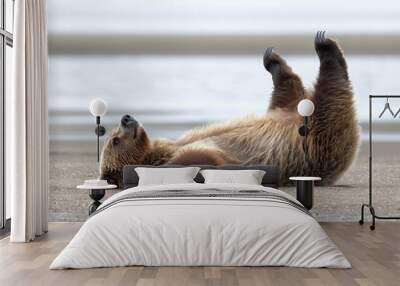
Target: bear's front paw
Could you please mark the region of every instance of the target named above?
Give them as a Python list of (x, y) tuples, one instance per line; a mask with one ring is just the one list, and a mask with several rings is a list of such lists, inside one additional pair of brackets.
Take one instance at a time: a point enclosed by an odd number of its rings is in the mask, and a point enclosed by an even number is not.
[(342, 58), (343, 56), (341, 50), (338, 45), (334, 40), (325, 37), (325, 31), (318, 31), (315, 38), (315, 49), (318, 55), (321, 60), (328, 58)]
[(272, 75), (273, 74), (280, 70), (281, 65), (285, 63), (284, 62), (282, 58), (276, 53), (273, 51), (273, 47), (270, 47), (265, 51), (263, 60), (264, 64), (264, 66), (268, 72), (269, 71)]

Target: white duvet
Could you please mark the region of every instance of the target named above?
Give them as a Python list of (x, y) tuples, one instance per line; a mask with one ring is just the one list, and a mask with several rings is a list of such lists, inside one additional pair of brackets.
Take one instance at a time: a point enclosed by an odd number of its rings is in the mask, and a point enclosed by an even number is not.
[(117, 199), (134, 192), (180, 190), (196, 190), (201, 191), (207, 188), (231, 191), (248, 190), (259, 190), (283, 196), (297, 203), (294, 198), (276, 189), (253, 185), (209, 184), (181, 184), (137, 187), (123, 191), (109, 198), (99, 207), (104, 209), (88, 219), (72, 240), (51, 264), (50, 269), (108, 267), (134, 265), (158, 266), (271, 266), (317, 267), (350, 268), (350, 264), (341, 252), (330, 239), (315, 219), (306, 213), (288, 204), (254, 198), (217, 198), (211, 197), (157, 198), (127, 201), (112, 204)]

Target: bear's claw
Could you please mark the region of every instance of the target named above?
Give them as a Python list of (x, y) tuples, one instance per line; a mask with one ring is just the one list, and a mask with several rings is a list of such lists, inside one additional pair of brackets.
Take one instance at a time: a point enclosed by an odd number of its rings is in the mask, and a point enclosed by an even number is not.
[(278, 68), (281, 62), (280, 57), (275, 53), (274, 52), (273, 47), (268, 47), (270, 48), (267, 48), (264, 54), (263, 62), (266, 69), (268, 71), (273, 74)]
[(264, 59), (269, 57), (272, 53), (273, 49), (273, 47), (268, 47), (265, 52), (264, 57)]
[(263, 60), (265, 68), (269, 69), (267, 68), (269, 67), (266, 67), (270, 65), (271, 57), (273, 51), (273, 47), (268, 47), (265, 52), (264, 55)]
[(315, 38), (315, 43), (316, 45), (324, 43), (326, 39), (325, 36), (325, 32), (327, 31), (318, 31)]

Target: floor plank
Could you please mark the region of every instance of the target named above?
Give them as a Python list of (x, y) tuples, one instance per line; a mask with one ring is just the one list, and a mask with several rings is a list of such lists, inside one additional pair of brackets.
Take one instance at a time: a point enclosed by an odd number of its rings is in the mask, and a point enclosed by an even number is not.
[(107, 268), (78, 270), (62, 270), (52, 271), (48, 270), (49, 265), (58, 253), (63, 249), (80, 227), (82, 223), (51, 223), (49, 233), (31, 243), (25, 244), (10, 244), (7, 238), (0, 240), (0, 285), (5, 286), (30, 285), (64, 285), (68, 286), (77, 285), (125, 285), (148, 286), (178, 286), (182, 285), (205, 286), (227, 285), (232, 286), (298, 285), (311, 286), (325, 285), (384, 286), (398, 285), (400, 269), (400, 222), (379, 222), (376, 231), (369, 231), (368, 225), (360, 226), (356, 223), (325, 223), (321, 224), (331, 238), (345, 254), (352, 264), (353, 269), (317, 269), (278, 267), (130, 267)]

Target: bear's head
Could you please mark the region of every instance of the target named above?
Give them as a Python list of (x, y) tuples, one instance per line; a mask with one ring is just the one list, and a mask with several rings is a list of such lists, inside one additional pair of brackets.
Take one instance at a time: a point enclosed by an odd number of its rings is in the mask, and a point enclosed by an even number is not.
[(115, 184), (121, 187), (122, 185), (122, 168), (127, 165), (143, 164), (147, 154), (150, 150), (151, 146), (150, 140), (147, 135), (144, 129), (134, 118), (129, 115), (124, 115), (121, 119), (120, 125), (116, 128), (112, 130), (110, 135), (106, 140), (104, 144), (101, 156), (100, 169), (100, 178), (106, 180), (111, 184)]

